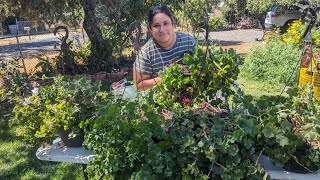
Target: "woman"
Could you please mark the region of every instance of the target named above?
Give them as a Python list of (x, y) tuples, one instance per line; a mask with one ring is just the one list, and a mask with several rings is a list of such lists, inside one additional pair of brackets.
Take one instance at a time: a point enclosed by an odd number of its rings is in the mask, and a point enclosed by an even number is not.
[(158, 74), (164, 67), (182, 58), (185, 52), (193, 51), (195, 46), (195, 42), (192, 36), (184, 33), (174, 31), (174, 25), (173, 16), (169, 9), (165, 6), (157, 6), (149, 11), (148, 18), (148, 25), (149, 31), (152, 36), (148, 41), (141, 49), (138, 55), (134, 64), (133, 78), (136, 84), (137, 89), (146, 90), (153, 87), (158, 83), (162, 81)]

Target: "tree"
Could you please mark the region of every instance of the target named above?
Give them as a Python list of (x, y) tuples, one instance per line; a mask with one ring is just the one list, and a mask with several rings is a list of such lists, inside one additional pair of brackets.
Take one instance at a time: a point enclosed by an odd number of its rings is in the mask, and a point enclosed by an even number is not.
[(259, 20), (260, 24), (264, 30), (265, 28), (264, 23), (266, 14), (267, 12), (274, 3), (274, 0), (247, 0), (246, 8), (248, 9), (249, 13), (253, 15), (253, 17)]
[(13, 13), (13, 12), (16, 8), (16, 6), (15, 6), (10, 2), (7, 0), (3, 0), (2, 4), (1, 2), (0, 5), (0, 21), (4, 21), (6, 18), (7, 17), (14, 14)]
[(265, 28), (264, 26), (264, 22), (267, 11), (273, 6), (277, 5), (278, 6), (290, 6), (292, 5), (301, 3), (301, 0), (276, 0), (278, 1), (272, 0), (246, 0), (246, 8), (249, 12), (252, 15), (257, 19), (258, 19), (263, 29)]
[(208, 18), (208, 14), (211, 13), (213, 6), (214, 1), (210, 0), (188, 0), (187, 2), (186, 0), (185, 6), (183, 9), (185, 17), (187, 17), (190, 19), (191, 23), (191, 24), (194, 29), (203, 28), (205, 24), (205, 19)]
[(83, 26), (90, 40), (91, 44), (91, 58), (94, 63), (94, 65), (99, 66), (101, 61), (98, 60), (103, 60), (104, 64), (103, 65), (107, 67), (111, 63), (109, 58), (111, 57), (111, 50), (110, 43), (103, 38), (102, 32), (99, 26), (99, 22), (98, 21), (95, 17), (95, 12), (96, 4), (94, 1), (88, 0), (80, 0), (80, 2), (84, 10), (84, 17)]
[(240, 17), (244, 15), (246, 11), (246, 0), (225, 0), (222, 9), (223, 15), (224, 13), (225, 18), (229, 23), (234, 25), (235, 27), (236, 23), (240, 20)]
[[(55, 24), (61, 22), (73, 22), (70, 24), (79, 24), (83, 18), (83, 26), (91, 42), (91, 54), (90, 63), (101, 68), (100, 70), (108, 67), (112, 67), (113, 63), (112, 56), (115, 51), (115, 48), (125, 41), (127, 36), (127, 28), (129, 24), (136, 20), (142, 21), (146, 16), (147, 10), (154, 5), (165, 4), (173, 8), (178, 8), (189, 1), (173, 0), (169, 1), (165, 0), (4, 0), (4, 3), (0, 7), (7, 14), (12, 14), (28, 20), (37, 21), (45, 28), (45, 24)], [(207, 2), (214, 2), (207, 0), (201, 0), (203, 6)]]

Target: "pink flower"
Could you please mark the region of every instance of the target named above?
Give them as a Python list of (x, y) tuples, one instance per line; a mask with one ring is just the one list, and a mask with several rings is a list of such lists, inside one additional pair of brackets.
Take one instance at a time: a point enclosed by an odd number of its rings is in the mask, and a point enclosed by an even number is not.
[(183, 99), (182, 97), (182, 103), (184, 106), (191, 105), (192, 104), (192, 100), (189, 98), (184, 97)]
[(210, 103), (206, 102), (204, 102), (203, 105), (205, 107), (209, 107), (210, 105)]

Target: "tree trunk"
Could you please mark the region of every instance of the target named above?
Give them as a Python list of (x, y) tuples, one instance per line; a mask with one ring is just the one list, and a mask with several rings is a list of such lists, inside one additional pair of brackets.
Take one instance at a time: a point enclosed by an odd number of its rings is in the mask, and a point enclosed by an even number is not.
[(84, 10), (84, 17), (83, 26), (90, 40), (91, 44), (91, 56), (90, 61), (90, 62), (94, 63), (92, 65), (96, 66), (95, 69), (103, 70), (107, 70), (107, 69), (112, 67), (113, 65), (111, 58), (112, 52), (112, 50), (108, 41), (104, 40), (98, 21), (94, 14), (96, 5), (95, 1), (89, 0), (80, 0), (80, 2)]
[(265, 16), (260, 16), (258, 19), (259, 22), (264, 33), (265, 29), (266, 31), (265, 24)]

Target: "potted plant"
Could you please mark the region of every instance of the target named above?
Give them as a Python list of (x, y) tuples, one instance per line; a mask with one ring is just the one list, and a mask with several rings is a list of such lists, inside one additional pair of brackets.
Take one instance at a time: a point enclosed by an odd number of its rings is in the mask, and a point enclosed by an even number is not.
[(181, 101), (185, 98), (192, 99), (193, 102), (197, 103), (201, 103), (209, 99), (213, 105), (221, 103), (221, 99), (216, 97), (218, 90), (221, 95), (227, 97), (234, 93), (232, 86), (240, 71), (238, 66), (242, 64), (242, 58), (232, 49), (224, 49), (215, 45), (211, 45), (207, 52), (199, 46), (196, 47), (193, 54), (186, 54), (181, 61), (162, 72), (161, 76), (163, 82), (154, 88), (155, 93), (154, 97), (155, 101), (168, 107), (172, 107), (174, 103), (184, 104)]
[(141, 101), (134, 101), (125, 99), (120, 101), (112, 101), (102, 106), (98, 114), (100, 114), (92, 123), (93, 130), (86, 134), (85, 143), (88, 149), (92, 150), (96, 156), (95, 160), (89, 163), (89, 174), (93, 176), (105, 174), (106, 176), (118, 179), (138, 179), (142, 177), (149, 179), (161, 179), (165, 178), (172, 179), (233, 179), (236, 177), (239, 179), (262, 179), (263, 173), (262, 169), (252, 160), (250, 155), (254, 142), (255, 137), (257, 120), (243, 114), (230, 114), (224, 109), (215, 108), (210, 105), (205, 103), (197, 108), (190, 109), (181, 107), (171, 111), (167, 111), (161, 106), (154, 104), (148, 95), (140, 98)]
[[(33, 90), (33, 94), (29, 97), (24, 99), (21, 103), (16, 105), (14, 109), (15, 115), (14, 119), (17, 125), (17, 129), (16, 131), (18, 135), (23, 137), (28, 143), (37, 144), (51, 143), (56, 137), (59, 132), (62, 136), (61, 138), (69, 139), (77, 135), (81, 139), (83, 139), (83, 126), (89, 119), (93, 118), (96, 110), (96, 103), (99, 97), (98, 94), (100, 89), (101, 83), (100, 81), (92, 82), (91, 78), (85, 77), (81, 78), (77, 76), (72, 80), (67, 77), (59, 76), (54, 79), (54, 83), (52, 85)], [(73, 140), (77, 144), (72, 144), (72, 142), (64, 142), (65, 145), (74, 146), (81, 146), (82, 142), (74, 139)]]
[[(257, 119), (249, 116), (242, 112), (230, 113), (224, 104), (212, 100), (217, 92), (220, 83), (225, 83), (225, 92), (230, 92), (230, 81), (237, 76), (237, 60), (234, 51), (220, 51), (204, 60), (205, 54), (203, 50), (198, 48), (194, 55), (187, 55), (185, 63), (191, 68), (190, 75), (185, 76), (178, 65), (171, 66), (162, 74), (163, 82), (153, 89), (146, 92), (136, 100), (132, 99), (122, 99), (118, 101), (111, 101), (101, 105), (96, 119), (91, 121), (93, 130), (86, 134), (86, 147), (93, 150), (96, 156), (95, 160), (89, 164), (89, 173), (100, 173), (116, 179), (165, 179), (262, 179), (263, 171), (252, 159), (251, 152), (255, 144)], [(214, 75), (216, 79), (211, 79)], [(213, 94), (208, 97), (209, 93)]]
[[(310, 90), (300, 88), (293, 88), (288, 91), (289, 98), (284, 98), (276, 104), (274, 100), (263, 99), (257, 106), (260, 106), (262, 110), (260, 114), (260, 123), (258, 126), (259, 132), (256, 150), (260, 151), (271, 159), (275, 164), (293, 172), (303, 173), (316, 172), (320, 167), (320, 119), (320, 105)], [(261, 104), (267, 104), (267, 107)]]

